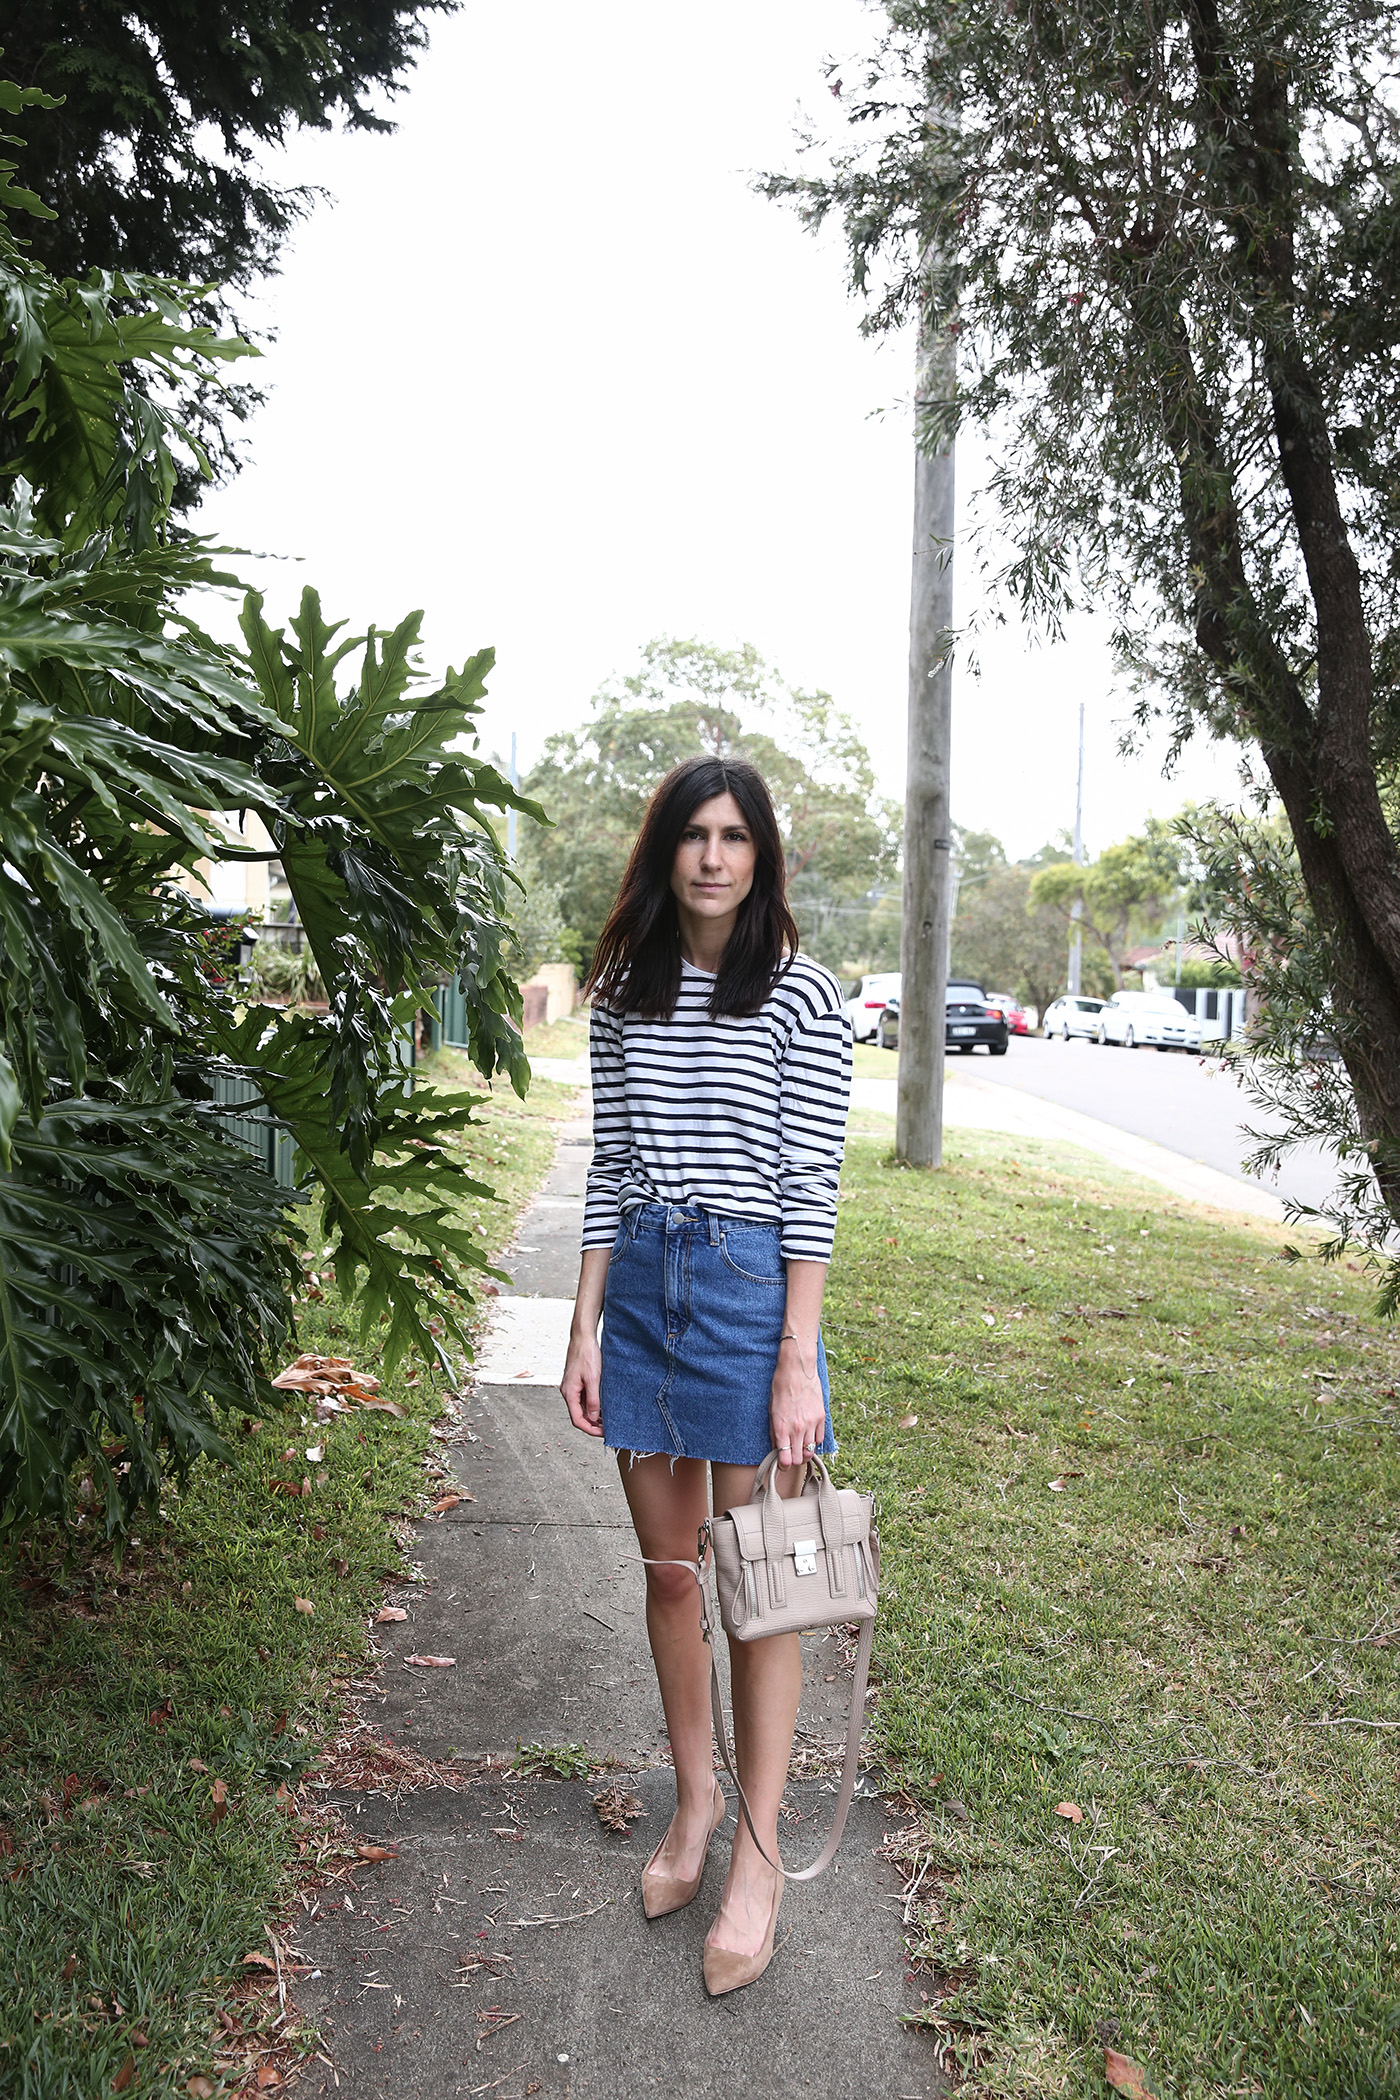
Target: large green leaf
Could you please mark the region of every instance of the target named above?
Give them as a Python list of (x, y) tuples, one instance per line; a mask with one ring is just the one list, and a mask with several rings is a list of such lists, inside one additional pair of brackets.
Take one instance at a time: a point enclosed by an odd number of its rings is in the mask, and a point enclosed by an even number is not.
[[(316, 1195), (342, 1287), (391, 1359), (467, 1343), (459, 1308), (487, 1260), (457, 1199), (486, 1192), (465, 1173), (457, 1148), (478, 1097), (414, 1095), (400, 1063), (406, 1031), (446, 980), (462, 986), (475, 1065), (527, 1085), (518, 993), (505, 960), (508, 870), (486, 809), (533, 809), (475, 751), (489, 650), (430, 687), (416, 661), (421, 616), (358, 635), (328, 621), (309, 590), (288, 630), (273, 631), (254, 596), (244, 605), (241, 648), (214, 641), (200, 622), (200, 596), (229, 582), (210, 548), (168, 530), (177, 452), (200, 456), (165, 406), (188, 374), (245, 353), (194, 325), (181, 287), (118, 275), (59, 285), (28, 259), (3, 222), (18, 199), (0, 162), (0, 349), (11, 485), (0, 511), (0, 1523), (64, 1508), (79, 1466), (91, 1473), (114, 1531), (158, 1488), (162, 1467), (218, 1450), (222, 1415), (269, 1398), (262, 1361), (289, 1336), (292, 1232), (287, 1194), (234, 1138), (215, 1105), (235, 1079), (256, 1096), (239, 1113), (291, 1134), (305, 1195)], [(229, 941), (189, 892), (196, 861), (278, 855), (330, 1001), (324, 1015), (247, 1006)], [(227, 819), (255, 813), (272, 846), (243, 842)]]

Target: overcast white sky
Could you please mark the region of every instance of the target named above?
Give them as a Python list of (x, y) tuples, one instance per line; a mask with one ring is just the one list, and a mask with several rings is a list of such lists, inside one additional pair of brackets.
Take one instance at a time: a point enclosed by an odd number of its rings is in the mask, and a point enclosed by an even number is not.
[[(270, 173), (327, 190), (256, 309), (278, 336), (259, 373), (271, 397), (251, 430), (250, 466), (205, 504), (205, 528), (280, 558), (242, 565), (280, 618), (311, 580), (331, 615), (384, 625), (421, 606), (430, 659), (456, 662), (487, 642), (499, 651), (484, 736), (503, 751), (517, 730), (523, 763), (656, 633), (753, 644), (794, 683), (829, 688), (865, 731), (885, 791), (902, 792), (912, 471), (905, 344), (862, 341), (836, 236), (817, 241), (749, 189), (752, 172), (794, 162), (793, 127), (801, 106), (827, 121), (821, 60), (866, 48), (874, 25), (859, 0), (720, 0), (684, 13), (633, 0), (486, 8), (471, 1), (433, 30), (431, 48), (394, 108), (395, 136), (302, 135)], [(1190, 796), (1233, 792), (1234, 759), (1202, 745), (1171, 782), (1160, 778), (1160, 751), (1126, 765), (1115, 754), (1120, 716), (1103, 641), (1088, 625), (1054, 651), (1013, 629), (981, 649), (982, 677), (956, 677), (953, 814), (1024, 854), (1073, 821), (1076, 706), (1087, 702), (1085, 833), (1092, 851)]]

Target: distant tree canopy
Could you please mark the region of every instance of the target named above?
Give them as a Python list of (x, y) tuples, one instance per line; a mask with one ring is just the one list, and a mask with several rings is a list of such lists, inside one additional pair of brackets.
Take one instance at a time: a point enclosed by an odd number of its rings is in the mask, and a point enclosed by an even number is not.
[[(258, 154), (279, 148), (298, 127), (326, 129), (338, 118), (350, 129), (391, 130), (374, 100), (397, 90), (428, 38), (424, 17), (453, 11), (453, 0), (268, 0), (216, 0), (198, 7), (173, 6), (166, 0), (29, 0), (8, 10), (0, 38), (8, 78), (63, 98), (60, 108), (41, 117), (30, 107), (7, 114), (29, 185), (55, 214), (25, 231), (29, 253), (57, 278), (84, 278), (90, 271), (142, 273), (213, 286), (200, 304), (199, 318), (224, 330), (238, 324), (236, 293), (275, 269), (282, 241), (315, 199), (310, 189), (280, 187), (259, 171)], [(256, 396), (207, 386), (200, 390), (199, 436), (225, 465), (232, 463), (224, 425)]]
[[(1070, 858), (1064, 849), (1048, 844), (1028, 860), (1009, 864), (999, 842), (988, 834), (958, 832), (960, 876), (952, 937), (952, 972), (981, 983), (989, 991), (1009, 991), (1041, 1012), (1065, 988), (1068, 944), (1064, 916), (1051, 905), (1031, 903), (1032, 887), (1040, 867)], [(1098, 974), (1106, 986), (1113, 981), (1105, 963), (1096, 972), (1091, 959), (1085, 989), (1096, 990)]]
[(1029, 884), (1028, 903), (1031, 909), (1050, 908), (1068, 929), (1076, 899), (1083, 904), (1082, 927), (1087, 943), (1098, 946), (1109, 966), (1115, 988), (1123, 988), (1127, 952), (1136, 942), (1156, 936), (1166, 911), (1185, 894), (1184, 843), (1174, 823), (1149, 817), (1144, 832), (1108, 847), (1092, 862), (1081, 868), (1066, 860), (1041, 868)]
[(552, 736), (524, 786), (553, 818), (552, 830), (522, 826), (521, 864), (527, 880), (551, 884), (587, 961), (612, 904), (649, 795), (671, 766), (700, 751), (746, 758), (761, 770), (773, 795), (785, 841), (791, 898), (806, 950), (835, 969), (867, 967), (872, 931), (879, 932), (883, 889), (893, 878), (898, 848), (898, 812), (878, 796), (869, 754), (852, 724), (827, 694), (789, 688), (750, 646), (726, 651), (694, 640), (659, 639), (646, 645), (638, 672), (601, 688), (582, 727)]

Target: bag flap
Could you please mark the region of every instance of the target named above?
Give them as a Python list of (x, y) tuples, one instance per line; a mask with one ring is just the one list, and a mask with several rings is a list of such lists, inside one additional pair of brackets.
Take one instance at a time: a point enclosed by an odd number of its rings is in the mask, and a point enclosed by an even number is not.
[[(818, 1499), (814, 1493), (779, 1501), (785, 1554), (791, 1553), (796, 1539), (813, 1539), (820, 1551), (824, 1543)], [(747, 1561), (763, 1561), (765, 1557), (761, 1504), (744, 1504), (724, 1513), (725, 1524), (731, 1524), (741, 1557)], [(872, 1497), (854, 1489), (837, 1490), (847, 1543), (870, 1537)]]

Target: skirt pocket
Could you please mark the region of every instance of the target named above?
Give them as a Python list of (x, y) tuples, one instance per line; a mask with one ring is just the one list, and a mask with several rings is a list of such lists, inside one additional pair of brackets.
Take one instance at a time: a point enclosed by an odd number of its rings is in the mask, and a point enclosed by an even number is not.
[(746, 1282), (775, 1287), (786, 1287), (786, 1269), (782, 1255), (780, 1234), (777, 1227), (764, 1225), (740, 1226), (722, 1225), (719, 1251), (726, 1267)]

